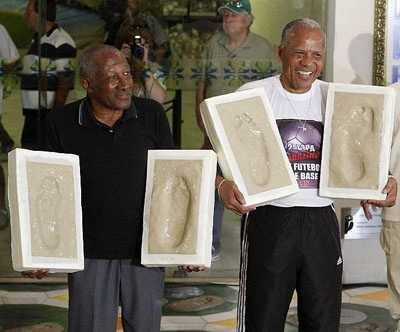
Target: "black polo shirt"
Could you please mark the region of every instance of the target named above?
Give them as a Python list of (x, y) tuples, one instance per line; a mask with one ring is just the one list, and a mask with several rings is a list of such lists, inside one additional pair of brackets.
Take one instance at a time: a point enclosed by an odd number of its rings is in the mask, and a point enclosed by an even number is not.
[(136, 263), (140, 258), (144, 200), (147, 165), (147, 152), (151, 149), (173, 149), (173, 142), (169, 124), (163, 107), (153, 100), (133, 97), (133, 102), (130, 108), (124, 111), (123, 116), (112, 128), (99, 122), (92, 114), (89, 100), (85, 99), (66, 105), (48, 114), (43, 130), (43, 148), (49, 151), (76, 154), (80, 159), (82, 203), (83, 219), (84, 253), (86, 258), (109, 259), (135, 259)]

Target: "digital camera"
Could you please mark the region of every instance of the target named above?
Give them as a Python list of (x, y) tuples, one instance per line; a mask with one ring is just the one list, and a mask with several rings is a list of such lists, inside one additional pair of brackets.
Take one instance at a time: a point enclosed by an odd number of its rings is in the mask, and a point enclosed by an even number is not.
[(135, 37), (135, 41), (133, 45), (131, 45), (131, 53), (135, 58), (139, 59), (143, 58), (144, 54), (144, 49), (141, 45), (141, 37), (140, 35), (136, 35)]

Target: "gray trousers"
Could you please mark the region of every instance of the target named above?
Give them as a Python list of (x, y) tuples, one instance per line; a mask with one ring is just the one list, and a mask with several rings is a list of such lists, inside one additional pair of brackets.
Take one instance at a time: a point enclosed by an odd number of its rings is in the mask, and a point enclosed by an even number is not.
[(122, 307), (122, 323), (124, 332), (159, 332), (161, 323), (163, 292), (164, 294), (164, 281), (165, 273), (163, 268), (148, 268), (131, 265), (131, 260), (113, 260), (85, 259), (85, 270), (68, 274), (69, 300), (69, 321), (68, 332), (115, 332), (119, 305)]

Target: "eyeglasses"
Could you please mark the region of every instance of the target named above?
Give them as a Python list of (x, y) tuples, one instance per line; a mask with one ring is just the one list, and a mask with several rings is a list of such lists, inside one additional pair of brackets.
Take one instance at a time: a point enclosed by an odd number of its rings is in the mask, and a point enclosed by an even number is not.
[(229, 5), (233, 6), (237, 8), (242, 8), (243, 6), (243, 4), (239, 1), (228, 1), (224, 3), (224, 6), (228, 6)]

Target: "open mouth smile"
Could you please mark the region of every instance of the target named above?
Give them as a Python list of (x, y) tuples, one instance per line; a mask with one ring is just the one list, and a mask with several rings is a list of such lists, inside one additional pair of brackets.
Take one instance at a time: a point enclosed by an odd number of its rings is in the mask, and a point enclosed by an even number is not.
[(296, 71), (296, 72), (301, 75), (306, 75), (310, 76), (314, 73), (311, 71), (303, 71), (300, 70)]

